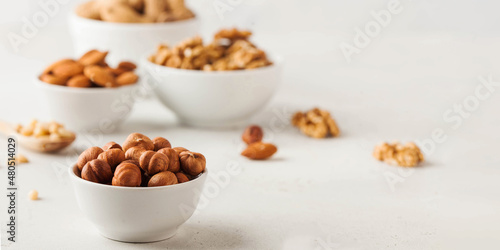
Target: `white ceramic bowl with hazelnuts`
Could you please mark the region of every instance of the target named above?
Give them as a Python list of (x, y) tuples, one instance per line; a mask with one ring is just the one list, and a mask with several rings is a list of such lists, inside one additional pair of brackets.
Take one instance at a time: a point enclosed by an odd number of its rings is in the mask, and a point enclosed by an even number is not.
[(199, 153), (192, 152), (182, 147), (172, 148), (169, 141), (161, 137), (157, 137), (152, 140), (146, 136), (138, 133), (132, 133), (121, 146), (115, 142), (111, 142), (102, 147), (91, 147), (84, 151), (80, 156), (77, 163), (69, 169), (69, 174), (73, 184), (77, 201), (82, 212), (103, 236), (115, 240), (127, 242), (150, 242), (162, 240), (172, 237), (180, 226), (188, 220), (196, 210), (207, 174), (205, 157)]

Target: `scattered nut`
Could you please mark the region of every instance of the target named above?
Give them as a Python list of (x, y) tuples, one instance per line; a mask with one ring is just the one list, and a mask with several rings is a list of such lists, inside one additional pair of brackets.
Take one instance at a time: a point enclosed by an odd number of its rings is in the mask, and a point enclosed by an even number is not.
[(112, 170), (110, 166), (106, 161), (98, 159), (94, 159), (86, 163), (81, 172), (81, 177), (86, 180), (98, 183), (107, 184), (111, 182), (112, 180), (113, 175)]
[(154, 151), (157, 151), (163, 148), (171, 148), (171, 146), (170, 142), (166, 139), (162, 137), (157, 137), (152, 140), (152, 141), (154, 145)]
[(18, 153), (15, 158), (15, 161), (18, 163), (27, 163), (30, 161), (23, 155)]
[(80, 155), (77, 162), (78, 169), (81, 171), (88, 162), (98, 158), (98, 156), (104, 151), (99, 147), (92, 147), (87, 149), (83, 152)]
[(36, 190), (31, 190), (28, 195), (29, 199), (32, 200), (38, 200), (38, 191)]
[(124, 151), (126, 151), (130, 148), (133, 147), (138, 146), (142, 147), (147, 150), (154, 150), (154, 145), (150, 138), (142, 134), (138, 133), (131, 133), (127, 138), (122, 147)]
[(178, 182), (177, 178), (175, 174), (169, 171), (166, 171), (155, 174), (154, 176), (152, 176), (148, 183), (148, 187), (163, 186), (177, 184)]
[(390, 144), (385, 142), (377, 146), (376, 146), (373, 152), (373, 157), (380, 161), (383, 161), (387, 163), (392, 165), (396, 165), (404, 167), (413, 167), (424, 161), (424, 157), (417, 145), (412, 142), (403, 145), (397, 142)]
[(255, 125), (250, 125), (252, 126), (247, 127), (244, 132), (242, 136), (242, 139), (245, 143), (250, 144), (255, 143), (253, 142), (258, 142), (262, 141), (263, 136), (263, 132), (261, 128), (259, 126)]
[(277, 148), (274, 144), (260, 142), (256, 142), (249, 145), (248, 146), (241, 154), (242, 155), (250, 159), (257, 160), (261, 160), (266, 159), (270, 157), (275, 153), (277, 152)]
[(140, 165), (140, 166), (148, 175), (152, 176), (160, 172), (167, 171), (168, 169), (169, 160), (167, 156), (164, 154), (152, 151), (145, 151), (141, 156), (139, 161)]
[(295, 113), (292, 119), (292, 124), (300, 129), (302, 133), (308, 136), (315, 138), (324, 138), (330, 135), (334, 137), (338, 136), (340, 132), (337, 126), (335, 121), (331, 117), (329, 112), (318, 108), (315, 108), (305, 113), (299, 112)]
[(139, 167), (132, 163), (124, 163), (126, 162), (122, 163), (117, 166), (112, 179), (112, 185), (115, 186), (120, 186), (137, 187), (141, 185), (142, 179), (141, 171), (140, 171)]
[(189, 151), (184, 151), (179, 154), (181, 169), (186, 173), (193, 176), (196, 176), (204, 171), (206, 164), (206, 160), (204, 156), (202, 154)]

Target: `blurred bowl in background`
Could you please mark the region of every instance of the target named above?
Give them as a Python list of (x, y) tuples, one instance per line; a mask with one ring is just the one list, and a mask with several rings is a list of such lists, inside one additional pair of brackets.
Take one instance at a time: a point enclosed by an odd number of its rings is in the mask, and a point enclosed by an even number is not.
[(263, 109), (276, 92), (281, 82), (282, 64), (281, 59), (272, 57), (273, 65), (249, 70), (221, 71), (215, 71), (209, 72), (197, 70), (191, 70), (172, 68), (152, 63), (143, 57), (141, 65), (147, 76), (153, 83), (153, 91), (164, 105), (175, 113), (184, 124), (197, 127), (223, 128), (244, 126), (252, 116)]
[(107, 56), (107, 61), (114, 66), (120, 62), (126, 60), (134, 62), (139, 62), (142, 55), (156, 46), (161, 43), (167, 43), (173, 45), (187, 38), (195, 36), (199, 33), (199, 22), (197, 17), (191, 19), (173, 22), (157, 23), (115, 23), (96, 20), (80, 17), (73, 10), (69, 16), (69, 27), (73, 40), (75, 56), (78, 57), (91, 49), (95, 49), (107, 51), (113, 51)]

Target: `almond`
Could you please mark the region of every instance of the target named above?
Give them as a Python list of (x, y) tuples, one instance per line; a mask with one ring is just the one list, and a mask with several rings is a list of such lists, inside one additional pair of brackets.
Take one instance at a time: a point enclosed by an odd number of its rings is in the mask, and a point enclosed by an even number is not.
[(118, 66), (119, 69), (123, 69), (125, 71), (132, 71), (136, 69), (137, 67), (134, 63), (126, 61), (122, 61), (124, 62), (120, 62)]
[(104, 62), (104, 60), (108, 53), (107, 51), (105, 52), (101, 52), (97, 50), (90, 50), (81, 57), (78, 61), (81, 64), (85, 66), (94, 65)]
[(270, 157), (275, 153), (277, 152), (277, 148), (274, 144), (260, 142), (256, 142), (249, 145), (248, 146), (241, 154), (242, 155), (250, 159), (257, 160), (261, 160), (266, 159)]
[(116, 87), (115, 78), (111, 73), (104, 68), (96, 65), (93, 65), (85, 67), (84, 71), (84, 75), (90, 79), (93, 82), (100, 86), (105, 87)]
[(86, 88), (91, 86), (91, 83), (89, 78), (82, 74), (78, 75), (77, 75), (70, 78), (67, 83), (67, 86), (70, 87)]
[(42, 74), (39, 79), (44, 82), (56, 85), (65, 85), (67, 78), (65, 77), (59, 77), (49, 74)]
[(71, 59), (63, 59), (58, 61), (57, 61), (48, 66), (42, 73), (42, 74), (46, 74), (51, 73), (53, 69), (60, 65), (65, 64), (65, 63), (75, 61)]
[(121, 86), (133, 84), (137, 82), (138, 81), (138, 77), (135, 73), (128, 71), (130, 72), (125, 72), (120, 75), (116, 78), (116, 83)]
[(54, 76), (61, 77), (71, 77), (82, 73), (84, 68), (83, 65), (82, 65), (77, 62), (71, 60), (66, 62), (65, 62), (58, 65), (52, 69), (52, 73)]

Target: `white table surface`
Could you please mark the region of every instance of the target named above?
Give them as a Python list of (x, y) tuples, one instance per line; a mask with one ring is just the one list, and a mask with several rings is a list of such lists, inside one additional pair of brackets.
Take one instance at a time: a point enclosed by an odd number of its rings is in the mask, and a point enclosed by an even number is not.
[[(45, 155), (19, 149), (31, 162), (18, 167), (18, 242), (11, 245), (2, 237), (2, 249), (232, 249), (498, 249), (500, 245), (500, 183), (499, 124), (500, 86), (487, 98), (455, 129), (442, 118), (445, 112), (474, 94), (480, 82), (477, 77), (490, 75), (500, 83), (500, 37), (457, 32), (411, 32), (403, 35), (388, 31), (374, 41), (348, 65), (338, 48), (339, 42), (351, 40), (352, 34), (332, 31), (327, 27), (317, 26), (311, 31), (305, 27), (279, 32), (264, 29), (255, 36), (265, 47), (284, 56), (286, 60), (283, 86), (266, 109), (251, 120), (265, 129), (265, 140), (278, 145), (278, 153), (269, 161), (250, 161), (238, 155), (244, 146), (240, 139), (241, 129), (223, 130), (207, 130), (178, 126), (174, 115), (154, 99), (139, 100), (130, 117), (119, 131), (96, 138), (80, 135), (72, 149), (53, 155)], [(79, 210), (64, 166), (75, 159), (71, 152), (83, 150), (90, 139), (99, 146), (111, 140), (122, 142), (129, 133), (138, 131), (151, 136), (165, 136), (176, 146), (183, 146), (205, 154), (211, 174), (216, 175), (225, 169), (228, 164), (236, 164), (242, 170), (213, 198), (208, 199), (200, 211), (181, 226), (176, 236), (168, 240), (149, 244), (130, 244), (113, 241), (100, 236)], [(41, 120), (49, 119), (43, 99), (30, 82), (35, 73), (50, 61), (71, 53), (70, 41), (64, 27), (46, 27), (42, 34), (16, 54), (8, 49), (1, 50), (0, 120), (14, 122), (26, 122), (35, 117)], [(424, 165), (409, 170), (380, 163), (371, 157), (372, 148), (383, 140), (420, 141), (430, 137), (435, 129), (443, 129), (447, 139), (426, 155)], [(288, 118), (294, 111), (307, 109), (318, 106), (331, 111), (341, 129), (341, 137), (317, 140), (304, 136), (289, 124)], [(39, 190), (40, 201), (29, 201), (26, 195), (33, 189)], [(4, 163), (0, 169), (1, 184), (7, 178)], [(2, 139), (0, 152), (6, 152), (6, 140)], [(1, 221), (5, 225), (6, 213), (3, 207)], [(5, 162), (5, 153), (0, 153), (0, 162)], [(11, 27), (3, 24), (2, 31)], [(2, 207), (6, 200), (2, 194)]]

